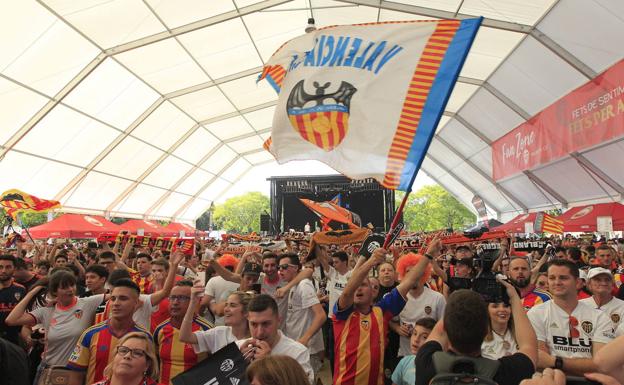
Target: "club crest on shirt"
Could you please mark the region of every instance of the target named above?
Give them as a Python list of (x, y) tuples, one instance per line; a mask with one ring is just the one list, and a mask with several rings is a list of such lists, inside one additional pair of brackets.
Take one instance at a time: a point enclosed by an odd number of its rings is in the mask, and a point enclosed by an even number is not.
[(425, 306), (424, 310), (427, 315), (429, 315), (432, 313), (432, 309), (431, 306)]
[(361, 320), (361, 326), (364, 330), (368, 330), (370, 326), (370, 324), (369, 320), (365, 319), (363, 320)]
[(612, 313), (610, 317), (613, 323), (617, 324), (619, 323), (621, 318), (619, 314), (615, 313)]
[(21, 297), (21, 293), (20, 292), (16, 292), (15, 291), (14, 296), (17, 301), (20, 301)]
[(78, 361), (82, 351), (82, 346), (80, 345), (76, 345), (69, 359), (69, 361), (76, 362), (74, 361)]
[(583, 321), (581, 324), (581, 326), (584, 332), (588, 334), (590, 334), (593, 330), (593, 326), (592, 322), (588, 321)]
[(81, 319), (83, 314), (83, 311), (81, 309), (77, 309), (74, 313), (74, 317), (77, 319)]

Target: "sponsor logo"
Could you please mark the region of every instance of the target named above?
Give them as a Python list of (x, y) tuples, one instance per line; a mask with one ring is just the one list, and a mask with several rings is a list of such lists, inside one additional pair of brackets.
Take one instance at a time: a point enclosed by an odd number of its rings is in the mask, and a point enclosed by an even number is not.
[(574, 220), (582, 217), (586, 215), (587, 215), (593, 211), (593, 206), (589, 206), (581, 210), (575, 214), (570, 218), (570, 220)]
[(219, 383), (216, 378), (213, 378), (204, 383), (204, 385), (219, 385)]
[(91, 224), (95, 226), (102, 227), (105, 225), (95, 218), (88, 216), (84, 216), (84, 219)]
[(230, 377), (230, 381), (232, 385), (238, 385), (240, 381), (239, 379), (234, 377)]
[(554, 321), (552, 324), (551, 322), (550, 328), (557, 329), (558, 327), (556, 323)]

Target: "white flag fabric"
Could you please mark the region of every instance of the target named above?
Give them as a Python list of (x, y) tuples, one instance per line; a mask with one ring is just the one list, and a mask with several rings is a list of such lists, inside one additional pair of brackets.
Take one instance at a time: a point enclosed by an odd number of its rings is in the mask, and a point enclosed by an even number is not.
[(289, 41), (276, 51), (265, 66), (259, 80), (266, 78), (279, 94), (271, 135), (264, 147), (273, 154), (279, 163), (295, 160), (319, 160), (352, 179), (374, 178), (388, 188), (406, 191), (410, 189), (474, 38), (481, 23), (479, 19), (391, 22), (336, 26), (320, 29)]

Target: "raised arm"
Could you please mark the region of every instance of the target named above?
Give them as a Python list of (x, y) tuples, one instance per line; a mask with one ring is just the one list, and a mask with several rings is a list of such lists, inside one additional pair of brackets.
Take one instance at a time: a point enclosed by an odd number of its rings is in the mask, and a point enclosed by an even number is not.
[(370, 258), (363, 263), (358, 268), (353, 270), (351, 278), (348, 281), (346, 286), (338, 300), (338, 309), (343, 310), (349, 308), (353, 303), (355, 293), (362, 283), (367, 277), (371, 269), (383, 261), (387, 252), (382, 248), (378, 248), (373, 253)]
[(168, 274), (166, 278), (162, 289), (155, 292), (150, 296), (152, 306), (156, 306), (165, 298), (169, 295), (173, 287), (175, 279), (176, 274), (180, 263), (184, 258), (184, 254), (179, 251), (175, 251), (170, 258)]
[(428, 246), (427, 250), (424, 256), (420, 259), (418, 263), (412, 267), (408, 273), (406, 274), (401, 282), (397, 287), (397, 291), (405, 298), (409, 290), (414, 287), (416, 283), (423, 275), (428, 264), (439, 255), (441, 247), (441, 241), (436, 237)]
[(45, 288), (44, 286), (34, 286), (26, 295), (12, 310), (9, 314), (5, 320), (5, 323), (10, 326), (34, 326), (36, 322), (35, 318), (31, 315), (27, 313), (27, 309), (28, 305), (31, 301), (41, 290)]
[(180, 331), (179, 338), (181, 342), (191, 344), (199, 344), (196, 336), (192, 330), (192, 324), (195, 313), (201, 298), (204, 293), (204, 288), (200, 281), (196, 281), (191, 291), (191, 302), (190, 302), (180, 327)]

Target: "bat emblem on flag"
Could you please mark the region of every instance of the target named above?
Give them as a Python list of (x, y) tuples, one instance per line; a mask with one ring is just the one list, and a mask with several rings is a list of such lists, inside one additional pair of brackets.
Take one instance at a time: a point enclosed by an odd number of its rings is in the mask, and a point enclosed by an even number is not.
[(352, 84), (343, 81), (334, 93), (326, 93), (327, 89), (331, 86), (331, 82), (327, 82), (322, 85), (315, 81), (313, 85), (315, 89), (315, 94), (310, 94), (305, 91), (304, 80), (300, 80), (293, 88), (287, 100), (287, 114), (294, 129), (307, 141), (326, 151), (331, 151), (341, 143), (348, 131), (348, 123), (351, 97), (358, 91)]

